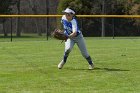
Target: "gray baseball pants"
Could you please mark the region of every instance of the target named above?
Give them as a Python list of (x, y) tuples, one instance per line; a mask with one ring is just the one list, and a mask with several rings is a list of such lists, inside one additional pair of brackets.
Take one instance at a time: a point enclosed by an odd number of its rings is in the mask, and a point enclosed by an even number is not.
[(75, 43), (76, 43), (80, 50), (82, 55), (84, 58), (88, 58), (89, 56), (88, 52), (87, 51), (87, 50), (84, 39), (82, 34), (79, 34), (78, 36), (71, 39), (68, 39), (65, 43), (65, 56), (68, 56), (72, 49)]

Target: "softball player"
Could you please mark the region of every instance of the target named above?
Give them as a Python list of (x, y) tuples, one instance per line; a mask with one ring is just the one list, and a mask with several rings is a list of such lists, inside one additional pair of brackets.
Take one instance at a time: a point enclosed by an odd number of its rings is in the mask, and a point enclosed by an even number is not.
[(75, 13), (72, 9), (68, 8), (67, 8), (62, 12), (66, 13), (62, 16), (61, 22), (63, 25), (64, 30), (64, 34), (68, 37), (67, 41), (65, 43), (65, 51), (64, 56), (62, 60), (58, 65), (58, 68), (61, 69), (64, 65), (66, 62), (70, 52), (71, 52), (72, 49), (75, 43), (77, 44), (81, 52), (81, 53), (86, 60), (88, 61), (89, 65), (89, 69), (93, 69), (94, 67), (92, 60), (90, 56), (87, 51), (84, 40), (83, 36), (80, 30), (79, 30), (77, 21), (74, 16), (75, 14)]

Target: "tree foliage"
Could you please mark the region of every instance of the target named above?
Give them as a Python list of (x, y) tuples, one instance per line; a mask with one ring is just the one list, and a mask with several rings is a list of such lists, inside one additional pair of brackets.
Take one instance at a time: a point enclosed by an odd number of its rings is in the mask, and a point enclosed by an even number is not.
[[(58, 13), (61, 14), (63, 9), (64, 10), (67, 7), (69, 7), (75, 10), (77, 14), (92, 14), (90, 15), (97, 14), (103, 14), (102, 10), (103, 4), (103, 0), (60, 0), (60, 2), (58, 8)], [(126, 19), (122, 18), (114, 19), (114, 23), (112, 23), (113, 18), (107, 18), (105, 22), (106, 35), (112, 35), (112, 28), (114, 24), (115, 26), (114, 30), (115, 29), (116, 30), (115, 34), (120, 35), (136, 35), (140, 34), (139, 32), (140, 28), (140, 20), (135, 18), (131, 19)], [(111, 14), (118, 15), (139, 15), (140, 13), (140, 0), (105, 0), (105, 10), (104, 14), (106, 14), (113, 15)], [(81, 28), (84, 30), (85, 35), (89, 36), (90, 35), (99, 35), (100, 37), (101, 29), (101, 19), (99, 18), (94, 19), (92, 18), (83, 18), (82, 22), (84, 22), (81, 24), (84, 24), (84, 27)], [(136, 31), (139, 33), (134, 33)], [(89, 33), (91, 34), (88, 34)]]
[(14, 0), (0, 0), (0, 14), (10, 14), (12, 9), (10, 6), (16, 3), (18, 1)]
[[(0, 14), (11, 14), (12, 8), (10, 6), (15, 4), (17, 1), (15, 0), (0, 0)], [(0, 18), (0, 22), (4, 22), (5, 20), (5, 18)]]
[(58, 9), (58, 13), (61, 14), (63, 10), (67, 8), (68, 7), (74, 10), (76, 10), (74, 11), (78, 14), (90, 14), (90, 9), (91, 11), (92, 6), (90, 2), (94, 1), (92, 0), (60, 0), (59, 2)]

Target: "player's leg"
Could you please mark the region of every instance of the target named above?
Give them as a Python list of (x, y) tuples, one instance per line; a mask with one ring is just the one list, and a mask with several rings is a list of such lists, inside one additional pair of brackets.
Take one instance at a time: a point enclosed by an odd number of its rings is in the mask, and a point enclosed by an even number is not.
[(69, 54), (71, 51), (75, 43), (74, 42), (72, 39), (68, 39), (66, 43), (65, 41), (65, 48), (64, 59), (63, 57), (64, 61), (65, 63), (67, 60), (67, 56), (68, 58)]
[(86, 60), (88, 61), (89, 65), (89, 69), (93, 69), (93, 62), (90, 56), (87, 51), (87, 50), (84, 39), (82, 36), (81, 38), (77, 39), (77, 44), (81, 52), (81, 53)]
[(58, 68), (61, 69), (66, 62), (70, 52), (71, 52), (72, 49), (74, 45), (74, 41), (70, 39), (68, 39), (65, 43), (65, 50), (64, 55), (62, 61), (58, 64)]

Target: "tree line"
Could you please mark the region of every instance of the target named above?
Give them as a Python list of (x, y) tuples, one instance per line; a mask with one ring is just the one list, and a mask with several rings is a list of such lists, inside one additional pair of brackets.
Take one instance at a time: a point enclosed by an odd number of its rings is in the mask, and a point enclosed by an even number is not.
[[(0, 0), (0, 14), (62, 14), (62, 10), (63, 10), (67, 7), (74, 9), (77, 14), (81, 14), (81, 15), (85, 14), (96, 15), (94, 14), (102, 15), (100, 14), (111, 15), (140, 15), (140, 0), (40, 0)], [(79, 24), (79, 28), (80, 26), (81, 30), (85, 36), (110, 36), (114, 33), (117, 36), (139, 36), (140, 34), (140, 19), (134, 18), (78, 18)], [(7, 18), (0, 18), (0, 33), (5, 35), (3, 36), (7, 36), (10, 31), (13, 30), (16, 34), (16, 36), (21, 36), (22, 33), (36, 33), (41, 36), (42, 34), (47, 32), (45, 31), (49, 31), (50, 32), (46, 34), (50, 34), (57, 26), (58, 25), (60, 25), (60, 17), (58, 21), (57, 18), (11, 18), (13, 19)], [(12, 25), (11, 24), (11, 20), (12, 21)], [(11, 29), (11, 27), (12, 26), (12, 28), (14, 29)]]
[[(0, 18), (0, 33), (3, 34), (4, 32), (4, 36), (8, 36), (8, 35), (11, 31), (11, 29), (16, 35), (17, 36), (21, 36), (23, 32), (24, 33), (35, 33), (40, 36), (45, 33), (46, 34), (47, 34), (51, 33), (51, 29), (55, 28), (56, 26), (56, 18), (24, 18)], [(56, 14), (57, 7), (58, 3), (58, 0), (0, 0), (0, 14), (31, 14), (35, 15), (42, 14)], [(12, 29), (11, 28), (12, 26)]]
[[(81, 14), (100, 15), (136, 15), (140, 15), (140, 0), (60, 0), (59, 2), (58, 9), (58, 13), (61, 14), (61, 11), (67, 7), (69, 7), (75, 10), (77, 14)], [(140, 34), (140, 19), (134, 18), (79, 18), (81, 24), (80, 26), (82, 30), (86, 37), (87, 36), (111, 36), (113, 33), (118, 36), (139, 36)]]

